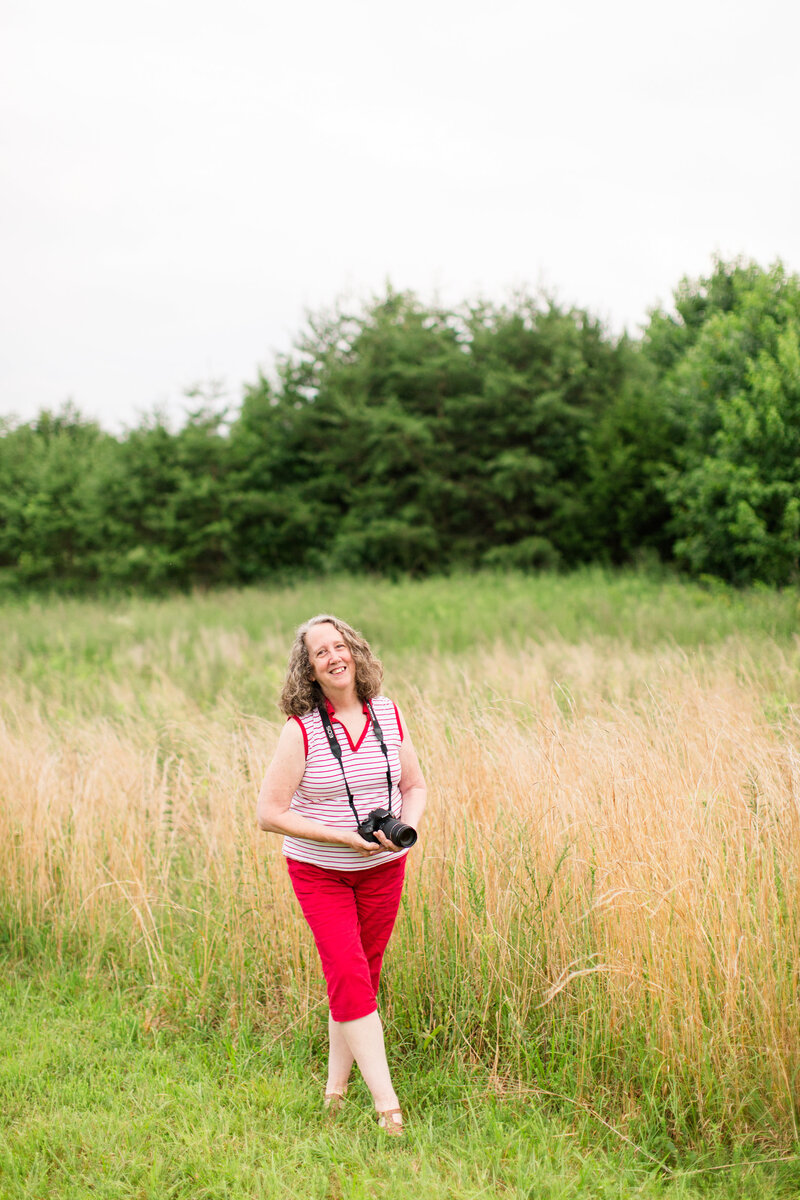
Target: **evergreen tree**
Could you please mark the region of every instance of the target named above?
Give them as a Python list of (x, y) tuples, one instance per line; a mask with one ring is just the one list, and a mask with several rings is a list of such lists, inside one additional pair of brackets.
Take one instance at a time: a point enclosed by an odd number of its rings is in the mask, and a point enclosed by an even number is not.
[(0, 439), (0, 562), (7, 584), (53, 584), (57, 586), (78, 582), (88, 583), (97, 580), (100, 570), (99, 557), (103, 536), (102, 521), (97, 508), (93, 474), (112, 458), (116, 442), (93, 422), (84, 419), (69, 402), (57, 412), (42, 411), (34, 422), (14, 428), (7, 425)]

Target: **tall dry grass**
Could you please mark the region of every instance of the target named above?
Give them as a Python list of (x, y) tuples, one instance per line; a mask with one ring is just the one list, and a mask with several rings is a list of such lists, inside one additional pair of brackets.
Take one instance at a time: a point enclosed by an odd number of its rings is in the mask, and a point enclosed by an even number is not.
[[(499, 1086), (529, 1086), (638, 1120), (662, 1120), (670, 1135), (749, 1132), (780, 1145), (796, 1137), (800, 923), (800, 723), (796, 706), (798, 650), (732, 640), (688, 656), (677, 649), (634, 650), (617, 640), (569, 646), (555, 639), (521, 649), (493, 648), (453, 657), (406, 655), (387, 663), (387, 689), (404, 707), (428, 778), (431, 806), (412, 863), (403, 911), (387, 963), (386, 1011), (396, 1039), (415, 1052), (489, 1065)], [(103, 715), (60, 715), (60, 700), (7, 685), (0, 728), (0, 901), (7, 946), (12, 954), (52, 953), (145, 986), (149, 1021), (251, 1022), (274, 1038), (322, 1025), (323, 991), (315, 953), (288, 886), (278, 839), (255, 830), (255, 795), (279, 733), (280, 719), (240, 712), (232, 697), (203, 712), (155, 660), (149, 686), (118, 683)], [(205, 634), (213, 661), (243, 653), (237, 641), (223, 632)]]

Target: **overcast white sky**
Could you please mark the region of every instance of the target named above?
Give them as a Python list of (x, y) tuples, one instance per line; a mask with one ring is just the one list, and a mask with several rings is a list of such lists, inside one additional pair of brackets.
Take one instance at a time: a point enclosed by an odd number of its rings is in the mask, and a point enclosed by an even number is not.
[(545, 285), (563, 301), (590, 308), (613, 327), (636, 332), (653, 303), (667, 303), (680, 276), (706, 273), (715, 252), (800, 267), (800, 156), (797, 151), (800, 8), (793, 0), (674, 0), (656, 5), (639, 0), (484, 0), (407, 0), (403, 5), (353, 0), (276, 4), (268, 0), (143, 0), (125, 6), (101, 0), (5, 0), (0, 11), (0, 240), (0, 413), (26, 419), (69, 398), (114, 432), (157, 404), (180, 415), (185, 387), (221, 378), (232, 401), (301, 331), (305, 311), (331, 305), (338, 296), (367, 297), (386, 282), (450, 304), (479, 294), (503, 300), (514, 287)]

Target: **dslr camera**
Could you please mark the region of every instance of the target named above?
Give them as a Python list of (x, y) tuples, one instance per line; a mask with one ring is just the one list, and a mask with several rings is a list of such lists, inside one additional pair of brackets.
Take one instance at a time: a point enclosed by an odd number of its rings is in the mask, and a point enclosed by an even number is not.
[(380, 830), (386, 838), (402, 849), (408, 849), (417, 842), (417, 834), (416, 830), (397, 819), (387, 809), (377, 808), (372, 810), (364, 821), (360, 823), (357, 829), (358, 834), (367, 842), (379, 842), (374, 835), (376, 830)]

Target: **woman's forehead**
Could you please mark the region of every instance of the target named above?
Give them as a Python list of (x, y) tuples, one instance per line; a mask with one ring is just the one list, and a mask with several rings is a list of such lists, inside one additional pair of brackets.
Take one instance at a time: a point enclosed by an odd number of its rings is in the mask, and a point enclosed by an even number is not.
[(305, 641), (308, 648), (318, 648), (335, 639), (344, 640), (343, 636), (335, 626), (328, 622), (320, 622), (309, 629), (305, 635)]

